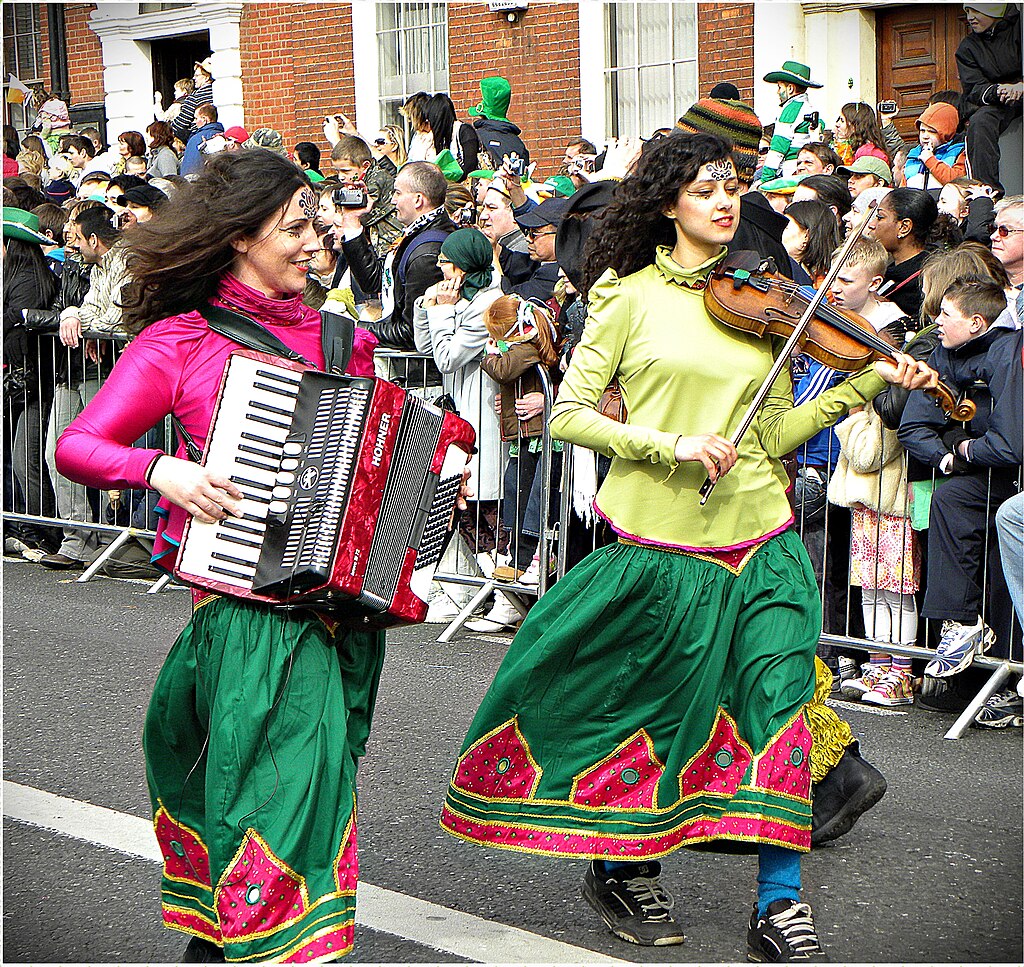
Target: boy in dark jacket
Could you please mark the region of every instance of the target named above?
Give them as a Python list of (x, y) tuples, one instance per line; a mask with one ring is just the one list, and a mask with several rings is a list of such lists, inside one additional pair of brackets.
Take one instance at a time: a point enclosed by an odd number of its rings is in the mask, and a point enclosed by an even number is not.
[(506, 118), (511, 98), (511, 90), (508, 80), (499, 76), (481, 78), (480, 85), (482, 99), (480, 103), (467, 111), (469, 115), (478, 119), (473, 123), (481, 145), (489, 153), (494, 170), (498, 169), (506, 156), (515, 156), (529, 165), (529, 152), (520, 137), (521, 129)]
[(955, 55), (963, 93), (960, 111), (967, 120), (968, 173), (973, 177), (1003, 190), (999, 179), (999, 137), (1022, 112), (1022, 55), (1019, 13), (1014, 4), (969, 3), (964, 5), (971, 33), (960, 42)]
[[(1022, 459), (1022, 332), (1015, 329), (1002, 288), (989, 278), (971, 277), (954, 282), (943, 299), (937, 322), (940, 344), (927, 361), (955, 392), (983, 383), (992, 399), (987, 414), (983, 405), (967, 429), (947, 426), (941, 410), (921, 392), (911, 393), (899, 429), (899, 440), (912, 455), (948, 478), (933, 493), (928, 534), (928, 573), (922, 616), (942, 620), (942, 634), (936, 658), (926, 667), (927, 676), (952, 677), (969, 666), (975, 655), (987, 650), (996, 641), (996, 634), (981, 618), (983, 598), (982, 578), (987, 532), (993, 534), (994, 514), (1002, 502), (1014, 493)], [(988, 579), (1001, 598), (1007, 596), (999, 567), (988, 570)]]

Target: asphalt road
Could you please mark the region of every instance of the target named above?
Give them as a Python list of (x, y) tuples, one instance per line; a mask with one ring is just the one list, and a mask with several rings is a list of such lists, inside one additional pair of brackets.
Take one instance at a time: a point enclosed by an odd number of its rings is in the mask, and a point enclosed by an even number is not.
[[(742, 958), (757, 869), (751, 858), (680, 852), (666, 860), (664, 880), (676, 896), (675, 914), (687, 931), (687, 944), (670, 948), (633, 948), (608, 934), (579, 895), (580, 863), (487, 850), (456, 841), (441, 831), (436, 820), (450, 771), (473, 713), (506, 651), (506, 638), (464, 635), (448, 645), (433, 641), (438, 629), (423, 627), (392, 632), (371, 744), (360, 774), (360, 855), (362, 880), (396, 893), (517, 929), (473, 959), (506, 962), (537, 958), (524, 931), (579, 948), (577, 960), (607, 957), (644, 962), (731, 962)], [(805, 895), (814, 905), (821, 937), (834, 962), (1022, 962), (1022, 732), (970, 732), (957, 743), (942, 740), (952, 717), (921, 712), (879, 715), (845, 704), (841, 710), (889, 781), (889, 793), (850, 835), (804, 860)], [(146, 596), (140, 584), (102, 579), (83, 585), (23, 561), (4, 561), (4, 780), (148, 821), (150, 812), (139, 738), (148, 696), (161, 661), (188, 616), (188, 596), (181, 588)], [(185, 938), (159, 926), (158, 867), (145, 858), (98, 845), (102, 836), (75, 838), (14, 817), (5, 797), (3, 861), (3, 962), (129, 963), (174, 961)], [(352, 962), (451, 962), (470, 959), (458, 944), (422, 943), (404, 921), (400, 903), (372, 929), (358, 928)]]

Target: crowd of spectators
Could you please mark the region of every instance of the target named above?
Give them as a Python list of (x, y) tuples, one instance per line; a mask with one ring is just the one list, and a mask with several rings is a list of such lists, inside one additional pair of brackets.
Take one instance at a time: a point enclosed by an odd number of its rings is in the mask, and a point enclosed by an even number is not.
[[(870, 217), (864, 238), (831, 286), (829, 301), (861, 316), (882, 339), (930, 362), (956, 395), (971, 397), (978, 413), (969, 423), (952, 423), (919, 391), (899, 400), (892, 391), (809, 443), (793, 460), (795, 514), (823, 586), (826, 632), (850, 628), (881, 645), (929, 642), (918, 615), (936, 620), (930, 643), (938, 649), (920, 684), (910, 659), (879, 650), (860, 668), (853, 652), (823, 648), (844, 695), (887, 707), (920, 701), (931, 708), (951, 708), (976, 654), (1020, 655), (1020, 634), (1009, 599), (1022, 575), (1003, 580), (1003, 567), (1019, 566), (1020, 519), (1021, 409), (1021, 325), (1024, 308), (1024, 196), (1004, 196), (997, 137), (1022, 111), (1020, 24), (1014, 5), (968, 5), (969, 34), (956, 52), (963, 90), (936, 92), (916, 122), (917, 142), (903, 142), (891, 112), (850, 100), (831, 124), (813, 105), (819, 85), (804, 64), (790, 60), (762, 79), (779, 93), (779, 116), (761, 120), (730, 85), (720, 85), (646, 140), (569, 141), (557, 170), (537, 170), (525, 132), (509, 118), (514, 93), (505, 77), (482, 77), (479, 101), (464, 114), (445, 92), (413, 94), (401, 108), (408, 127), (390, 124), (361, 131), (342, 113), (323, 119), (324, 142), (287, 145), (273, 128), (224, 127), (217, 116), (209, 57), (175, 85), (175, 100), (165, 108), (158, 94), (146, 132), (124, 131), (109, 148), (95, 127), (72, 130), (62, 99), (43, 94), (32, 134), (4, 134), (4, 264), (5, 512), (68, 521), (62, 533), (37, 524), (7, 522), (5, 548), (51, 568), (81, 569), (95, 552), (99, 535), (74, 524), (111, 517), (110, 501), (60, 477), (51, 463), (57, 437), (99, 389), (112, 351), (100, 337), (122, 335), (119, 295), (131, 275), (132, 225), (161, 216), (161, 204), (214, 153), (260, 149), (291, 157), (317, 191), (320, 250), (310, 263), (305, 298), (315, 308), (332, 299), (354, 314), (384, 349), (421, 352), (432, 360), (442, 397), (473, 423), (482, 445), (474, 463), (476, 500), (463, 534), (483, 572), (528, 586), (539, 581), (538, 535), (546, 524), (537, 469), (545, 396), (531, 375), (539, 364), (556, 384), (586, 323), (586, 292), (595, 270), (585, 262), (583, 224), (597, 215), (648, 144), (705, 130), (731, 139), (743, 193), (733, 249), (754, 249), (778, 273), (809, 291), (821, 285), (845, 236)], [(807, 403), (843, 376), (803, 356), (793, 360), (795, 400)], [(1008, 689), (993, 696), (977, 718), (981, 725), (1021, 724), (1020, 698)], [(500, 630), (518, 622), (519, 612), (499, 594), (478, 630)], [(436, 594), (430, 620), (450, 619), (467, 599)], [(593, 491), (601, 460), (587, 473), (574, 464), (578, 486)]]

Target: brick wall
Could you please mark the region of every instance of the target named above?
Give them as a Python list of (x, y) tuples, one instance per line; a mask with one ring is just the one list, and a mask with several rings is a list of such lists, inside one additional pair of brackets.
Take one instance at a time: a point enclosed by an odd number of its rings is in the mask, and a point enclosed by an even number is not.
[(311, 140), (325, 150), (327, 146), (322, 133), (322, 116), (339, 110), (352, 116), (355, 110), (351, 7), (346, 3), (305, 3), (300, 5), (271, 3), (246, 3), (241, 20), (241, 53), (246, 127), (250, 132), (259, 127), (271, 127), (279, 131), (289, 149), (299, 140)]
[(450, 3), (449, 8), (450, 92), (459, 118), (467, 119), (466, 109), (480, 102), (479, 79), (496, 73), (506, 77), (513, 88), (509, 119), (521, 127), (539, 174), (551, 174), (560, 162), (566, 141), (580, 134), (579, 34), (578, 7), (573, 3), (548, 3), (531, 5), (515, 23), (509, 23), (502, 14), (490, 13), (482, 3)]
[[(89, 16), (95, 8), (95, 4), (72, 4), (65, 4), (68, 69), (73, 104), (81, 104), (103, 102), (104, 96), (102, 51), (99, 39), (87, 24)], [(46, 14), (44, 5), (41, 15), (45, 24)]]
[(698, 4), (698, 64), (699, 94), (706, 97), (713, 86), (721, 82), (732, 82), (739, 90), (741, 98), (749, 104), (753, 104), (753, 49), (754, 3), (712, 2)]

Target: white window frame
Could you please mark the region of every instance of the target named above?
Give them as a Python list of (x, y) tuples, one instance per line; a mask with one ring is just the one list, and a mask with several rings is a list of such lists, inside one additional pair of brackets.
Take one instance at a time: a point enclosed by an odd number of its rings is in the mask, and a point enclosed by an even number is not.
[[(699, 86), (699, 55), (696, 28), (693, 35), (692, 56), (673, 58), (675, 19), (669, 16), (670, 29), (666, 46), (668, 58), (641, 64), (628, 64), (621, 67), (613, 67), (607, 63), (609, 49), (606, 10), (612, 4), (581, 2), (579, 12), (581, 116), (583, 134), (593, 140), (603, 141), (611, 137), (613, 132), (613, 119), (607, 115), (606, 92), (610, 74), (631, 71), (636, 79), (639, 94), (633, 122), (639, 130), (641, 98), (640, 75), (641, 68), (656, 66), (670, 66), (671, 93), (675, 116), (663, 119), (666, 126), (674, 123), (676, 117), (683, 113), (697, 96), (694, 90), (692, 98), (677, 90), (675, 64), (693, 63), (696, 80)], [(690, 3), (694, 8), (694, 23), (698, 23), (696, 3)], [(670, 6), (691, 0), (673, 0)], [(651, 132), (641, 131), (645, 136)]]
[[(377, 43), (353, 43), (353, 56), (355, 79), (357, 128), (365, 132), (375, 131), (385, 122), (383, 106), (386, 100), (391, 100), (396, 95), (384, 95), (381, 91), (379, 72), (382, 39), (377, 27), (379, 2), (352, 3), (353, 38), (376, 37)], [(401, 74), (403, 100), (418, 90), (424, 89), (431, 93), (449, 90), (450, 61), (446, 61), (442, 71), (431, 61), (429, 73), (430, 85), (426, 87), (419, 83), (411, 85), (406, 74)], [(434, 1), (435, 7), (443, 12), (443, 20), (431, 19), (429, 27), (444, 26), (443, 50), (448, 52), (448, 27), (447, 4)], [(400, 23), (402, 11), (407, 4), (402, 0), (393, 0), (390, 5), (399, 7)], [(400, 43), (405, 31), (400, 27), (398, 31)]]
[[(38, 85), (46, 86), (42, 74), (43, 61), (41, 40), (42, 30), (39, 4), (5, 4), (5, 10), (10, 9), (12, 18), (15, 17), (15, 8), (21, 6), (29, 8), (34, 19), (34, 35), (36, 43), (36, 58), (35, 71), (27, 77), (23, 66), (19, 63), (9, 64), (4, 62), (3, 91), (5, 113), (9, 123), (23, 136), (27, 133), (35, 116), (34, 110), (29, 100), (20, 104), (7, 102), (7, 93), (10, 87), (9, 80), (9, 73), (13, 73), (22, 83), (34, 89)], [(17, 56), (17, 38), (27, 34), (11, 34), (15, 44), (15, 56)]]

